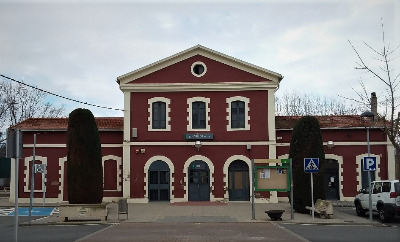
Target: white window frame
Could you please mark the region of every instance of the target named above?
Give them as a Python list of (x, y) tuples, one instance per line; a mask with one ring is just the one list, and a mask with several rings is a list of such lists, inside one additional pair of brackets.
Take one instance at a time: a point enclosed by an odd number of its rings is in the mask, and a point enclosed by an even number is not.
[[(155, 98), (148, 99), (148, 105), (149, 103), (148, 110), (149, 115), (148, 118), (148, 131), (171, 131), (170, 120), (170, 100), (169, 98), (161, 97), (153, 97)], [(164, 102), (166, 105), (166, 125), (165, 129), (153, 129), (152, 120), (152, 104), (156, 102)]]
[[(191, 72), (194, 76), (199, 77), (201, 77), (205, 75), (207, 71), (207, 67), (203, 62), (199, 61), (195, 62), (191, 65)], [(195, 70), (193, 70), (196, 65), (201, 65), (205, 68), (204, 69), (203, 73), (199, 74), (197, 74), (193, 71)]]
[[(226, 118), (228, 122), (227, 127), (227, 131), (235, 131), (250, 130), (250, 122), (249, 124), (250, 118), (249, 113), (250, 109), (249, 107), (250, 99), (246, 97), (240, 96), (236, 96), (232, 97), (226, 98), (226, 103), (228, 104), (227, 111), (227, 118)], [(241, 101), (245, 103), (245, 127), (243, 128), (231, 128), (231, 103), (235, 101)]]
[[(187, 120), (188, 120), (187, 131), (210, 131), (210, 124), (209, 126), (210, 118), (210, 114), (209, 116), (210, 110), (209, 106), (210, 100), (210, 98), (200, 97), (193, 97), (187, 99), (188, 108), (187, 111), (188, 115)], [(203, 102), (205, 103), (206, 117), (206, 127), (203, 129), (193, 129), (192, 122), (192, 104), (195, 102), (199, 102), (197, 101)]]

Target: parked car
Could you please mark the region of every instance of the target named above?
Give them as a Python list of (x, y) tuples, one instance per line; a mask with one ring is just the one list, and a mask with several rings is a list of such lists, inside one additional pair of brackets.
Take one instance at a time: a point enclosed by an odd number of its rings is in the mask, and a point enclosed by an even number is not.
[(399, 180), (384, 180), (380, 181), (373, 181), (368, 188), (361, 189), (354, 199), (354, 203), (356, 208), (356, 212), (358, 216), (365, 216), (365, 214), (369, 209), (369, 189), (371, 189), (372, 211), (379, 213), (379, 217), (382, 222), (386, 222), (390, 220), (393, 216), (400, 215), (400, 184)]

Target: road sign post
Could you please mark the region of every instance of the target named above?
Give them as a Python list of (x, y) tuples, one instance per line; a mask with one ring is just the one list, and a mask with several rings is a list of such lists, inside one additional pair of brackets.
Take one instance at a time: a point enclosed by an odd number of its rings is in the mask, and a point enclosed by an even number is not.
[[(369, 143), (368, 146), (368, 156), (363, 158), (363, 170), (368, 172), (368, 176), (369, 192), (369, 216), (371, 224), (372, 224), (372, 198), (371, 175), (371, 171), (376, 171), (377, 167), (376, 157), (370, 157), (369, 147)], [(369, 131), (368, 134), (368, 141), (369, 139)]]
[(312, 218), (314, 222), (314, 207), (313, 188), (313, 173), (318, 172), (319, 172), (319, 158), (304, 158), (304, 172), (309, 173), (310, 173), (311, 179), (311, 194), (312, 212)]

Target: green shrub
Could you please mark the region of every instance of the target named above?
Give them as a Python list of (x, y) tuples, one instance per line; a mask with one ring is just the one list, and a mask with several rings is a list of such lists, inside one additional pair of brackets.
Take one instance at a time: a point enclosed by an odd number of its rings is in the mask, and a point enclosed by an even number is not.
[(318, 199), (325, 199), (324, 177), (325, 169), (325, 156), (323, 148), (323, 144), (319, 122), (315, 117), (305, 116), (298, 120), (293, 129), (290, 146), (289, 156), (292, 160), (293, 176), (293, 206), (295, 211), (301, 213), (306, 213), (310, 212), (304, 207), (311, 206), (311, 175), (304, 172), (304, 158), (319, 158), (319, 172), (313, 174), (314, 203)]
[(94, 117), (90, 110), (84, 109), (76, 109), (69, 114), (67, 137), (67, 164), (68, 200), (70, 204), (97, 204), (102, 203), (103, 193), (103, 174), (101, 148), (99, 133)]

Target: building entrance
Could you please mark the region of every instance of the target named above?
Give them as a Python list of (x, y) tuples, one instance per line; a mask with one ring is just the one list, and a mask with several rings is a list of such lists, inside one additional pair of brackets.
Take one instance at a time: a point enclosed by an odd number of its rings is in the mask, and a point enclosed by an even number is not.
[(207, 164), (203, 161), (197, 160), (191, 163), (188, 169), (189, 179), (188, 196), (189, 194), (188, 200), (191, 201), (209, 201), (210, 199), (210, 195), (209, 168)]
[(250, 199), (250, 191), (249, 174), (249, 170), (248, 166), (245, 162), (240, 160), (236, 160), (231, 163), (228, 169), (229, 177), (229, 200), (232, 201), (249, 201)]
[(148, 180), (149, 188), (148, 186), (149, 192), (149, 200), (152, 201), (169, 201), (170, 188), (169, 179), (169, 168), (167, 164), (163, 161), (159, 160), (152, 163), (149, 168), (149, 182)]
[(326, 160), (325, 179), (325, 189), (326, 193), (325, 195), (327, 200), (338, 200), (340, 199), (339, 194), (339, 165), (336, 160), (328, 159)]

